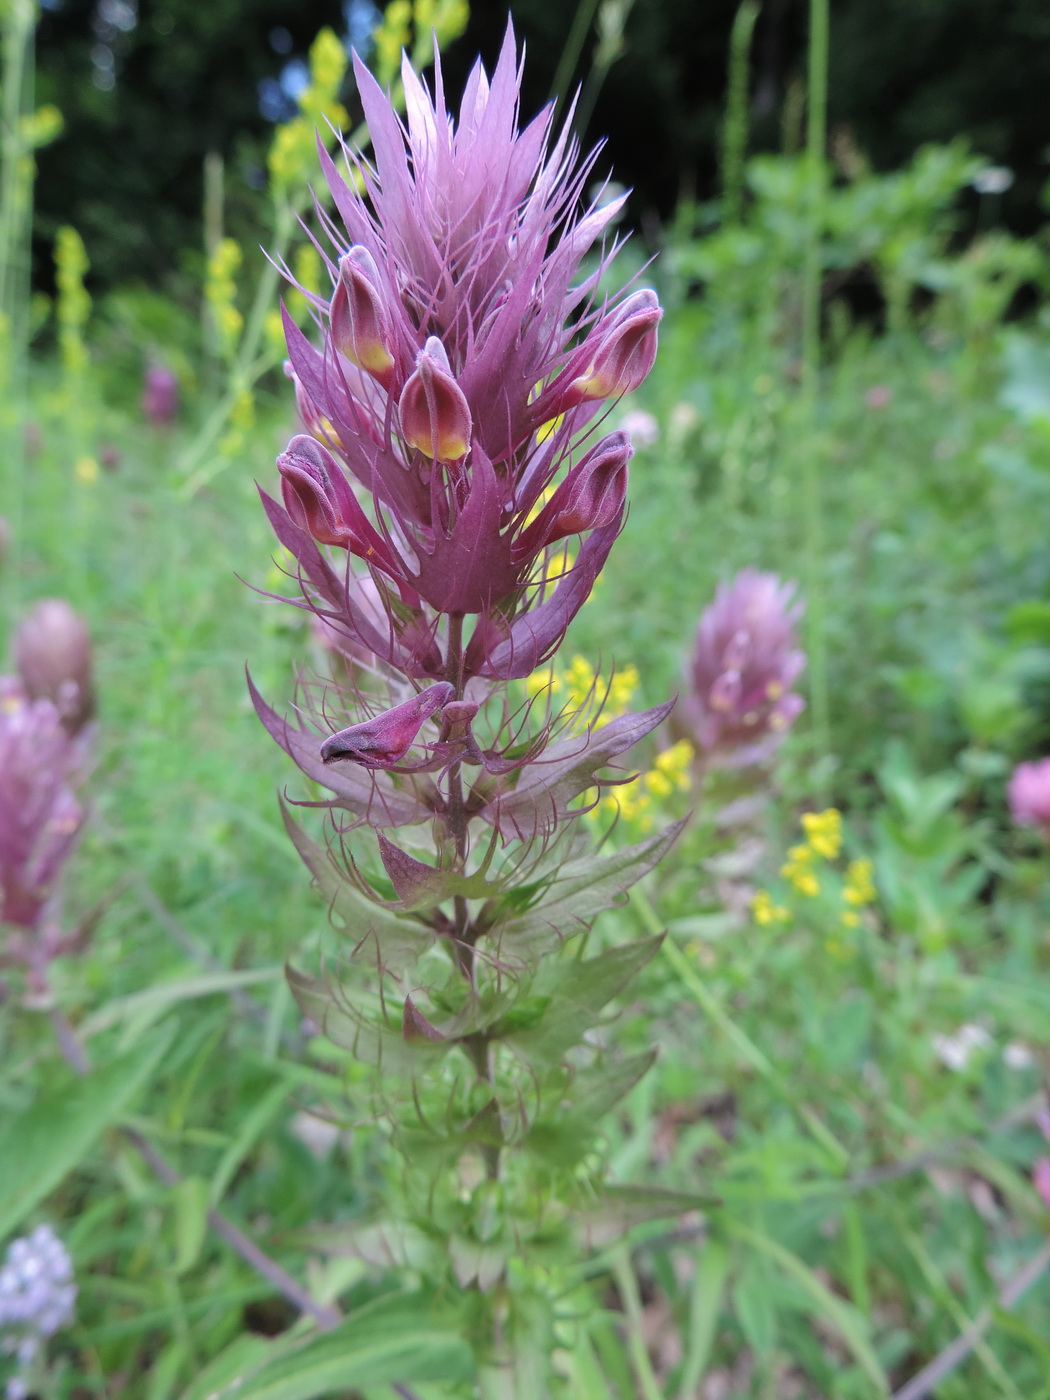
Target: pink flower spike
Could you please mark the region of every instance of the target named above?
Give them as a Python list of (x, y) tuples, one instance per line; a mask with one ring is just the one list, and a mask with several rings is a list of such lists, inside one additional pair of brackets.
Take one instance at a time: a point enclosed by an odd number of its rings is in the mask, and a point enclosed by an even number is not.
[(415, 741), (423, 723), (441, 709), (455, 694), (454, 686), (443, 681), (429, 687), (411, 699), (368, 720), (331, 735), (320, 747), (320, 758), (326, 765), (336, 761), (347, 760), (372, 770), (390, 769), (402, 761)]
[(783, 583), (776, 575), (745, 568), (730, 583), (719, 586), (714, 602), (703, 611), (688, 671), (688, 683), (680, 705), (678, 722), (683, 731), (714, 763), (737, 768), (765, 759), (774, 751), (805, 705), (792, 689), (806, 663), (796, 632), (803, 606), (794, 600), (795, 584)]
[(297, 435), (277, 459), (285, 507), (293, 522), (320, 543), (340, 547), (382, 569), (399, 581), (402, 577), (393, 553), (365, 515), (341, 469), (329, 452), (309, 435)]
[(633, 294), (617, 309), (607, 326), (599, 326), (596, 332), (601, 342), (588, 369), (571, 383), (569, 393), (576, 400), (616, 397), (637, 388), (651, 372), (657, 352), (657, 328), (663, 314), (654, 291), (643, 289)]
[(1036, 1160), (1033, 1171), (1033, 1186), (1046, 1207), (1050, 1210), (1050, 1158), (1043, 1157)]
[(1015, 823), (1020, 826), (1039, 828), (1046, 839), (1050, 840), (1050, 757), (1035, 761), (1021, 763), (1015, 768), (1008, 785), (1008, 798), (1011, 814)]
[(466, 455), (470, 445), (472, 418), (467, 400), (451, 372), (448, 357), (440, 340), (430, 335), (418, 357), (416, 370), (403, 387), (398, 407), (403, 435), (408, 445), (416, 448), (429, 458), (449, 462), (457, 461)]
[(340, 259), (338, 284), (332, 298), (330, 312), (332, 336), (336, 349), (353, 363), (373, 376), (388, 390), (393, 377), (394, 362), (390, 324), (381, 296), (379, 271), (372, 256), (364, 247), (355, 245)]

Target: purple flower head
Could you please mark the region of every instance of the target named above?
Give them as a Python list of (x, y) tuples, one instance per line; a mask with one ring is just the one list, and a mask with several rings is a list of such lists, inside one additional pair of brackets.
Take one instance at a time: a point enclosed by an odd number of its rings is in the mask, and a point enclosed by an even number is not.
[(155, 364), (149, 367), (144, 376), (141, 406), (143, 414), (153, 427), (165, 427), (171, 424), (177, 416), (179, 405), (179, 385), (177, 377), (169, 367)]
[(804, 607), (793, 601), (796, 585), (782, 582), (776, 575), (748, 568), (740, 571), (731, 583), (719, 585), (715, 600), (702, 615), (688, 672), (686, 692), (682, 699), (682, 715), (700, 749), (725, 766), (742, 766), (768, 757), (804, 708), (804, 700), (791, 689), (804, 667), (806, 658), (797, 641), (796, 626)]
[(17, 1400), (28, 1393), (22, 1374), (28, 1369), (49, 1337), (72, 1321), (77, 1293), (69, 1254), (50, 1226), (41, 1223), (30, 1235), (15, 1239), (8, 1248), (4, 1264), (0, 1271), (0, 1350), (15, 1357), (20, 1373), (8, 1381), (6, 1390), (9, 1400)]
[[(373, 146), (373, 159), (346, 149), (350, 180), (319, 150), (338, 219), (323, 217), (334, 248), (331, 301), (318, 309), (324, 344), (318, 347), (286, 316), (289, 364), (304, 425), (323, 445), (310, 459), (298, 438), (280, 460), (285, 508), (293, 523), (321, 546), (349, 549), (396, 584), (400, 600), (435, 616), (460, 613), (479, 617), (465, 675), (524, 675), (553, 649), (592, 587), (622, 523), (628, 448), (621, 433), (594, 443), (593, 422), (603, 403), (638, 386), (652, 367), (661, 312), (654, 293), (643, 288), (612, 302), (598, 295), (599, 280), (617, 248), (604, 249), (584, 274), (581, 262), (615, 219), (623, 199), (580, 207), (595, 156), (581, 160), (567, 130), (554, 136), (550, 108), (518, 129), (520, 69), (510, 28), (491, 79), (478, 63), (468, 81), (457, 119), (447, 110), (439, 64), (433, 97), (406, 62), (403, 71), (407, 118), (402, 124), (366, 67), (356, 64), (357, 81)], [(340, 611), (317, 581), (323, 570), (302, 540), (295, 549), (312, 604)], [(586, 537), (570, 568), (552, 590), (548, 549), (573, 533)], [(394, 608), (396, 643), (406, 627), (421, 628)], [(373, 525), (367, 548), (352, 497)]]
[(1008, 799), (1012, 818), (1017, 825), (1038, 828), (1046, 839), (1050, 842), (1050, 756), (1041, 760), (1020, 763), (1015, 769), (1008, 784)]
[(70, 736), (55, 705), (46, 699), (30, 700), (18, 682), (5, 677), (0, 688), (0, 921), (28, 931), (38, 928), (56, 891), (61, 869), (78, 836), (84, 815), (73, 790), (85, 761), (84, 736)]
[(46, 599), (34, 606), (17, 629), (14, 642), (15, 660), (20, 679), (30, 700), (47, 699), (53, 703), (70, 732), (78, 731), (90, 718), (94, 709), (91, 642), (85, 623), (64, 599)]

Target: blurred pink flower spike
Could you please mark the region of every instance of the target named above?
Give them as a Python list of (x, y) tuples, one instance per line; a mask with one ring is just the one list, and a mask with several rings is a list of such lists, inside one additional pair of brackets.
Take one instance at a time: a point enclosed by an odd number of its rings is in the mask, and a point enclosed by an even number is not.
[(804, 605), (793, 601), (797, 585), (782, 582), (776, 575), (746, 568), (729, 583), (720, 585), (713, 603), (702, 614), (680, 710), (700, 750), (719, 766), (739, 767), (765, 759), (774, 752), (805, 706), (802, 697), (790, 690), (805, 666), (805, 655), (798, 643), (796, 628)]
[(390, 769), (401, 763), (416, 740), (423, 723), (437, 713), (455, 694), (454, 686), (447, 682), (439, 682), (407, 701), (366, 721), (349, 727), (329, 737), (321, 744), (320, 757), (326, 765), (338, 761), (350, 761), (372, 770)]
[(45, 599), (34, 605), (18, 627), (14, 640), (15, 663), (29, 700), (47, 699), (55, 706), (67, 730), (74, 734), (93, 716), (95, 703), (92, 676), (92, 647), (86, 624), (64, 599)]
[(1050, 841), (1050, 757), (1039, 760), (1021, 763), (1015, 768), (1008, 785), (1008, 801), (1013, 821), (1020, 826), (1038, 828), (1044, 839)]
[(152, 365), (147, 370), (144, 377), (141, 405), (142, 411), (148, 422), (155, 427), (165, 427), (171, 424), (177, 416), (179, 405), (179, 383), (174, 371), (164, 365)]

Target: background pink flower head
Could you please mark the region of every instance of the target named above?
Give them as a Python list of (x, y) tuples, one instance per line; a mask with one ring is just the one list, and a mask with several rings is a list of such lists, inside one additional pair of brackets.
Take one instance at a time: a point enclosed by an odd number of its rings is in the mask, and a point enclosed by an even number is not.
[(719, 585), (714, 602), (703, 612), (688, 670), (686, 691), (681, 700), (682, 716), (701, 751), (727, 766), (740, 766), (763, 759), (775, 749), (804, 707), (803, 699), (791, 689), (805, 666), (805, 654), (799, 646), (796, 629), (804, 604), (795, 600), (796, 584), (782, 582), (777, 575), (745, 567), (730, 583)]
[(1018, 825), (1039, 828), (1045, 837), (1050, 841), (1050, 757), (1018, 764), (1008, 784), (1008, 800), (1013, 821)]

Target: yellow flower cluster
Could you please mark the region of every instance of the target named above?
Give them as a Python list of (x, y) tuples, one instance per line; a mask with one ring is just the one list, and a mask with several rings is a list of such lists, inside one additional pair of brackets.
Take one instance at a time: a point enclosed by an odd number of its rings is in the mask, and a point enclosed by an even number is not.
[(347, 55), (343, 45), (333, 31), (326, 27), (319, 32), (310, 50), (310, 82), (298, 99), (300, 115), (276, 128), (268, 157), (268, 164), (276, 193), (286, 197), (292, 185), (306, 182), (316, 166), (315, 133), (319, 131), (323, 139), (328, 140), (332, 128), (339, 130), (348, 125), (348, 114), (337, 98), (347, 68)]
[(228, 237), (219, 240), (208, 261), (205, 288), (205, 298), (211, 313), (221, 354), (228, 358), (234, 354), (243, 326), (243, 318), (236, 306), (236, 274), (243, 260), (242, 250), (236, 240)]
[(843, 913), (842, 922), (846, 927), (857, 927), (860, 921), (858, 910), (871, 903), (877, 894), (872, 878), (873, 866), (872, 861), (865, 859), (850, 861), (846, 874), (843, 891), (843, 899), (847, 905), (852, 906)]
[(57, 289), (57, 315), (62, 362), (67, 374), (74, 376), (86, 369), (88, 356), (83, 336), (91, 305), (91, 299), (84, 286), (84, 277), (90, 265), (82, 239), (76, 230), (68, 225), (59, 229), (56, 236), (54, 253)]
[(695, 751), (689, 741), (681, 740), (656, 756), (652, 767), (632, 783), (610, 789), (595, 809), (597, 815), (606, 812), (638, 825), (642, 831), (650, 830), (654, 823), (653, 807), (677, 791), (686, 792), (691, 788), (691, 766)]
[(820, 813), (805, 813), (802, 817), (802, 825), (806, 835), (808, 845), (816, 855), (828, 860), (834, 860), (840, 852), (842, 843), (842, 830), (841, 815), (837, 809), (830, 808)]
[(531, 698), (547, 690), (551, 696), (564, 697), (565, 706), (572, 710), (580, 710), (593, 699), (604, 700), (602, 712), (606, 718), (614, 718), (627, 713), (640, 680), (637, 668), (629, 664), (613, 674), (607, 685), (583, 656), (576, 654), (564, 672), (558, 671), (552, 664), (533, 673), (525, 682), (526, 692)]
[[(842, 850), (842, 815), (833, 807), (822, 812), (804, 814), (802, 821), (806, 842), (790, 847), (780, 873), (798, 893), (807, 898), (814, 898), (821, 893), (822, 883), (817, 872), (820, 862), (836, 861)], [(842, 879), (840, 924), (845, 930), (860, 927), (860, 911), (876, 899), (873, 862), (867, 858), (850, 861)], [(752, 913), (757, 924), (766, 926), (789, 921), (790, 910), (777, 902), (768, 890), (758, 890), (752, 901)], [(838, 957), (852, 956), (856, 949), (833, 936), (825, 941), (826, 950)]]
[(790, 918), (789, 911), (785, 906), (776, 904), (768, 890), (758, 890), (753, 898), (752, 903), (752, 912), (756, 922), (760, 925), (765, 926), (785, 922)]
[(438, 47), (442, 48), (464, 32), (469, 16), (469, 0), (404, 0), (390, 0), (383, 13), (382, 21), (373, 33), (375, 73), (381, 85), (389, 86), (398, 75), (402, 49), (409, 49), (411, 33), (415, 31), (415, 44), (411, 49), (412, 65), (418, 70), (428, 64), (432, 58), (431, 35), (436, 35)]

